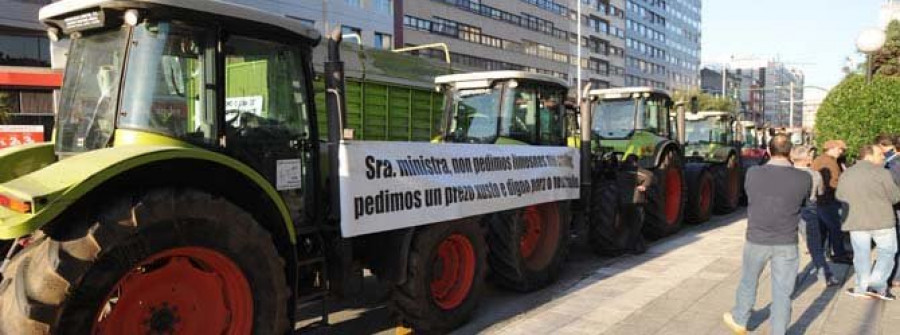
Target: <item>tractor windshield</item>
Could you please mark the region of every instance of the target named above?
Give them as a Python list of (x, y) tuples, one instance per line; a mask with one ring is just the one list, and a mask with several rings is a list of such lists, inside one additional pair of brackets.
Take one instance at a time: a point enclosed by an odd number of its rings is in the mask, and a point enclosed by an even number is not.
[(215, 35), (213, 31), (186, 25), (164, 22), (138, 24), (134, 29), (128, 63), (126, 69), (127, 73), (119, 122), (120, 127), (150, 131), (201, 143), (212, 143), (216, 138), (215, 108), (211, 108), (215, 103), (213, 85), (215, 79), (212, 75), (215, 61)]
[(493, 143), (497, 138), (500, 104), (500, 99), (502, 91), (500, 84), (495, 88), (452, 90), (447, 94), (450, 100), (451, 116), (450, 130), (447, 137), (450, 142), (471, 143)]
[(78, 153), (105, 147), (115, 127), (115, 108), (118, 97), (121, 72), (127, 42), (128, 28), (89, 34), (72, 40), (62, 88), (57, 124), (58, 129), (56, 143), (56, 152), (67, 153)]
[(728, 129), (729, 125), (727, 121), (719, 117), (707, 117), (698, 119), (686, 121), (686, 141), (688, 144), (709, 143), (725, 143), (729, 141), (728, 136)]
[(635, 127), (636, 100), (630, 99), (620, 99), (616, 100), (600, 100), (594, 109), (593, 114), (593, 123), (592, 128), (595, 134), (603, 138), (611, 139), (628, 137), (633, 131)]

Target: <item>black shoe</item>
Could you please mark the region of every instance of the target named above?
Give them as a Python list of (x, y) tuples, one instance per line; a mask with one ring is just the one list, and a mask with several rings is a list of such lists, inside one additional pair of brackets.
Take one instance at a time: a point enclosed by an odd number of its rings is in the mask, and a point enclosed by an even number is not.
[(827, 287), (831, 287), (840, 285), (842, 283), (833, 277), (830, 277), (825, 280), (825, 282)]
[(888, 291), (886, 291), (883, 293), (872, 290), (869, 290), (867, 293), (868, 296), (879, 299), (885, 301), (893, 301), (896, 299), (895, 296)]

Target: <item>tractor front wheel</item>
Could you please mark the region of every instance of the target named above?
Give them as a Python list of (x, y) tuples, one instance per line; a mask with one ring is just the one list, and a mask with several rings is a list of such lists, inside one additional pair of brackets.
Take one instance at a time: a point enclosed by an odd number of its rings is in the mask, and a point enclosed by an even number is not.
[(568, 249), (568, 242), (570, 217), (568, 203), (562, 202), (535, 205), (497, 213), (488, 217), (488, 227), (487, 242), (489, 247), (488, 260), (491, 267), (493, 277), (499, 285), (515, 290), (525, 292), (541, 288), (551, 283), (558, 277)]
[(662, 156), (662, 161), (654, 171), (654, 181), (649, 191), (644, 228), (645, 235), (653, 240), (673, 234), (680, 229), (685, 203), (685, 188), (683, 166), (678, 153), (674, 150), (669, 150)]
[(84, 222), (73, 221), (68, 231), (37, 239), (17, 255), (5, 274), (7, 279), (0, 285), (0, 334), (45, 334), (49, 333), (80, 334), (151, 334), (173, 333), (242, 334), (255, 333), (278, 334), (286, 332), (289, 326), (287, 303), (289, 295), (283, 260), (279, 257), (270, 234), (245, 211), (225, 200), (198, 191), (163, 190), (151, 192), (143, 196), (123, 198)]
[(639, 253), (646, 251), (646, 247), (641, 230), (643, 224), (640, 206), (625, 206), (621, 204), (617, 183), (613, 181), (601, 181), (594, 184), (593, 191), (595, 201), (591, 208), (591, 214), (589, 218), (589, 243), (591, 247), (597, 254), (605, 256), (617, 256), (626, 252)]
[(471, 317), (480, 300), (484, 284), (484, 276), (486, 267), (484, 234), (477, 220), (470, 218), (418, 227), (409, 250), (407, 276), (404, 282), (394, 287), (391, 293), (390, 305), (402, 323), (421, 333), (445, 333), (461, 325)]
[(716, 188), (715, 193), (714, 211), (718, 214), (727, 214), (732, 212), (740, 205), (741, 189), (741, 167), (736, 156), (731, 155), (725, 164), (720, 164), (713, 167)]
[(712, 212), (712, 208), (716, 194), (714, 180), (712, 174), (705, 169), (697, 175), (697, 179), (693, 182), (689, 184), (688, 198), (688, 202), (685, 214), (685, 221), (694, 224), (704, 223), (710, 219)]

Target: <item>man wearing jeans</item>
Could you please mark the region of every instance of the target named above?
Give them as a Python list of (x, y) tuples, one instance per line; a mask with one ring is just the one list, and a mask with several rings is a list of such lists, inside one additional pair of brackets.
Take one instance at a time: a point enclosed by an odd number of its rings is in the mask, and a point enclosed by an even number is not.
[(745, 187), (748, 198), (748, 220), (745, 246), (743, 252), (742, 275), (736, 294), (736, 303), (732, 310), (723, 315), (724, 323), (736, 334), (746, 334), (746, 327), (756, 300), (759, 277), (767, 264), (771, 263), (772, 298), (771, 309), (771, 333), (776, 335), (785, 333), (791, 318), (791, 298), (799, 266), (798, 241), (798, 225), (801, 209), (808, 200), (812, 187), (812, 181), (809, 173), (794, 168), (788, 158), (792, 148), (789, 137), (783, 134), (773, 136), (769, 144), (771, 160), (765, 165), (750, 168), (746, 176)]
[[(883, 150), (877, 145), (864, 145), (860, 150), (860, 159), (841, 176), (836, 195), (838, 200), (844, 203), (847, 215), (842, 225), (842, 230), (849, 231), (854, 252), (854, 268), (857, 276), (855, 287), (848, 290), (848, 294), (857, 297), (874, 297), (884, 300), (895, 300), (886, 284), (894, 265), (894, 256), (897, 251), (897, 239), (893, 204), (900, 202), (900, 190), (894, 182), (890, 173), (882, 167), (885, 160)], [(871, 262), (871, 245), (874, 240), (877, 256), (874, 267)]]
[(823, 179), (825, 190), (824, 194), (817, 198), (817, 208), (819, 216), (819, 220), (823, 223), (826, 229), (824, 231), (832, 251), (831, 261), (838, 263), (849, 264), (853, 261), (851, 256), (844, 247), (843, 238), (840, 221), (841, 215), (840, 211), (841, 207), (840, 203), (835, 199), (835, 192), (842, 170), (842, 165), (839, 161), (846, 149), (846, 144), (840, 140), (829, 140), (824, 143), (824, 154), (819, 156), (813, 161), (812, 168), (820, 173)]

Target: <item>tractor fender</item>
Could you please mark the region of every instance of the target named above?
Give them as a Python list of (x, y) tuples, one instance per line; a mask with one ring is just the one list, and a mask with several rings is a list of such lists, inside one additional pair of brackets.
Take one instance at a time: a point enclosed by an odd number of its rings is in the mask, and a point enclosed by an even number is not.
[(712, 161), (720, 163), (727, 163), (728, 159), (732, 156), (739, 157), (737, 150), (733, 147), (729, 146), (720, 146), (713, 151), (710, 156)]
[[(202, 149), (168, 146), (135, 145), (95, 150), (70, 157), (0, 184), (0, 194), (31, 203), (30, 212), (22, 213), (0, 206), (0, 239), (10, 239), (30, 234), (58, 218), (80, 201), (118, 191), (113, 185), (122, 188), (136, 188), (181, 186), (196, 187), (200, 184), (214, 184), (225, 190), (231, 185), (251, 185), (266, 196), (244, 196), (248, 198), (262, 198), (262, 206), (273, 208), (269, 223), (282, 224), (291, 244), (296, 244), (295, 231), (291, 217), (286, 205), (272, 185), (263, 177), (247, 165), (225, 155)], [(246, 208), (251, 211), (260, 209)]]
[(36, 143), (21, 145), (0, 149), (0, 168), (0, 183), (6, 182), (32, 172), (53, 163), (57, 160), (52, 143)]
[(663, 158), (665, 153), (670, 150), (674, 150), (677, 156), (683, 156), (682, 151), (680, 146), (673, 140), (666, 140), (659, 142), (656, 146), (653, 169), (658, 168), (662, 163)]

